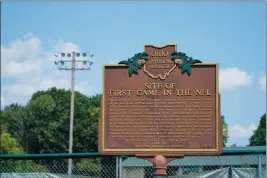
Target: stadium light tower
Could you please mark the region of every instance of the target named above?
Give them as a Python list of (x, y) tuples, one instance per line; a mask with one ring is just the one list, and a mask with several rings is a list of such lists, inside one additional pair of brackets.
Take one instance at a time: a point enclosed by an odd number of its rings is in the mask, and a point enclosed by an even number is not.
[[(93, 63), (92, 60), (91, 60), (94, 55), (95, 54), (87, 53), (83, 53), (73, 52), (71, 53), (56, 53), (54, 54), (56, 58), (60, 58), (59, 57), (63, 58), (67, 57), (72, 59), (66, 60), (59, 60), (55, 61), (55, 65), (57, 66), (59, 70), (71, 70), (71, 100), (70, 117), (70, 121), (69, 140), (69, 153), (72, 153), (73, 145), (73, 132), (74, 112), (74, 93), (75, 75), (75, 71), (78, 70), (90, 70)], [(73, 159), (69, 158), (68, 163), (68, 174), (71, 175), (72, 173), (72, 160)], [(83, 58), (89, 57), (89, 60), (76, 60), (76, 56), (78, 58), (82, 57)], [(71, 66), (67, 65), (70, 64), (71, 64)]]

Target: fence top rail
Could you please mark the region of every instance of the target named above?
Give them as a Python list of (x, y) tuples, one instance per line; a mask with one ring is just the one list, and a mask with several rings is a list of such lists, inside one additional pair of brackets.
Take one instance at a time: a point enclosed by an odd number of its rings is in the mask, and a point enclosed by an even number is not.
[[(74, 158), (90, 158), (88, 157), (94, 158), (99, 157), (103, 157), (105, 156), (97, 152), (86, 152), (82, 153), (52, 153), (32, 154), (0, 154), (0, 159), (4, 160), (9, 159), (49, 159), (53, 158), (55, 159)], [(227, 155), (254, 154), (266, 154), (266, 147), (264, 146), (254, 146), (250, 147), (243, 147), (227, 148), (227, 147), (223, 149), (223, 154), (221, 155)], [(122, 155), (116, 155), (119, 156), (124, 156)]]
[(83, 153), (51, 153), (33, 154), (0, 154), (0, 159), (49, 159), (53, 158), (56, 159), (73, 158), (83, 158), (94, 157), (98, 157), (102, 156), (100, 153), (96, 152), (85, 152)]
[(232, 147), (234, 148), (227, 147), (223, 148), (223, 154), (242, 154), (257, 153), (255, 154), (264, 153), (265, 155), (266, 151), (266, 146), (249, 146), (247, 147)]

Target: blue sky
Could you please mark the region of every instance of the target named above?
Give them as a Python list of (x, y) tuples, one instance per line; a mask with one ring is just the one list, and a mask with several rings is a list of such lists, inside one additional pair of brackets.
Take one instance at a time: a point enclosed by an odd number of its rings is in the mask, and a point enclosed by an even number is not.
[(53, 63), (53, 52), (77, 50), (92, 52), (95, 54), (93, 67), (91, 71), (78, 72), (76, 76), (76, 89), (87, 95), (102, 93), (102, 65), (120, 61), (132, 56), (134, 52), (142, 52), (146, 43), (161, 46), (174, 43), (178, 45), (178, 50), (205, 62), (218, 62), (220, 67), (220, 90), (222, 97), (222, 113), (225, 117), (228, 124), (230, 137), (229, 144), (237, 143), (237, 145), (244, 146), (248, 144), (248, 139), (259, 122), (260, 117), (265, 113), (266, 103), (266, 15), (266, 1), (261, 2), (146, 2), (31, 2), (2, 2), (2, 37), (1, 41), (2, 75), (2, 106), (15, 102), (25, 104), (33, 92), (40, 89), (46, 89), (52, 86), (70, 88), (70, 72), (58, 72)]

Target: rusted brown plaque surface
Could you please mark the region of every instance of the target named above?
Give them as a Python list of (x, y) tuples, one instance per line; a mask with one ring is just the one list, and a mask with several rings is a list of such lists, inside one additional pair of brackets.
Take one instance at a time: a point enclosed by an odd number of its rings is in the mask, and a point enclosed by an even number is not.
[[(128, 66), (122, 65), (105, 65), (103, 75), (103, 84), (102, 107), (101, 119), (99, 122), (99, 151), (103, 154), (122, 154), (126, 155), (131, 154), (152, 154), (156, 153), (169, 154), (198, 155), (213, 155), (220, 154), (222, 150), (222, 129), (220, 117), (218, 85), (218, 64), (200, 64), (191, 66), (191, 75), (182, 74), (180, 69), (177, 68), (170, 59), (170, 53), (176, 50), (176, 46), (170, 45), (162, 48), (156, 48), (152, 46), (146, 46), (145, 50), (149, 55), (149, 59), (141, 70), (129, 77), (128, 72)], [(169, 52), (159, 56), (153, 55), (153, 51), (162, 49)], [(166, 61), (154, 66), (160, 60), (166, 59)]]

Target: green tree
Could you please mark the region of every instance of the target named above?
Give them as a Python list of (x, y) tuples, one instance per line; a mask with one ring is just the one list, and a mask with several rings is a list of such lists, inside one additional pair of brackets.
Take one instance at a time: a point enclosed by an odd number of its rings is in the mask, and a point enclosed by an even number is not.
[[(27, 105), (23, 106), (16, 104), (12, 104), (6, 107), (1, 113), (1, 129), (7, 131), (12, 137), (16, 138), (19, 143), (27, 153), (57, 153), (68, 152), (69, 132), (70, 104), (71, 92), (68, 90), (52, 88), (45, 91), (39, 91), (33, 94)], [(80, 152), (97, 151), (98, 124), (98, 120), (100, 116), (100, 95), (89, 97), (75, 91), (74, 131), (73, 148), (73, 152)]]
[(225, 117), (223, 116), (221, 116), (222, 121), (223, 125), (223, 146), (225, 147), (228, 141), (229, 136), (228, 135), (228, 125), (225, 121)]
[[(17, 140), (18, 144), (28, 153), (57, 153), (68, 152), (69, 134), (70, 103), (71, 93), (70, 91), (61, 89), (52, 88), (45, 91), (39, 91), (34, 93), (26, 106), (21, 106), (17, 104), (12, 104), (8, 106), (1, 112), (1, 116), (0, 118), (2, 123), (1, 128), (2, 129), (9, 132), (12, 137)], [(100, 116), (100, 95), (89, 97), (75, 91), (74, 133), (73, 148), (73, 152), (80, 152), (97, 151), (98, 124), (98, 120)], [(21, 171), (30, 169), (22, 166), (33, 164), (32, 168), (40, 166), (41, 170), (43, 167), (32, 162), (28, 162), (27, 164), (18, 164), (14, 165), (13, 163), (8, 166), (11, 172), (15, 169)], [(84, 165), (88, 162), (83, 159), (78, 162), (78, 167), (82, 169), (89, 168)], [(93, 173), (98, 175), (97, 171)]]
[[(70, 103), (71, 93), (69, 90), (52, 88), (46, 91), (41, 91), (34, 93), (27, 106), (27, 110), (29, 115), (29, 119), (33, 126), (30, 129), (31, 135), (35, 135), (34, 142), (32, 145), (32, 153), (51, 153), (68, 152), (69, 134)], [(97, 151), (97, 126), (100, 110), (100, 96), (87, 97), (79, 92), (75, 92), (74, 119), (73, 146), (73, 152), (80, 152)]]
[(23, 152), (23, 148), (19, 145), (18, 141), (14, 138), (8, 133), (7, 132), (3, 132), (2, 131), (1, 136), (0, 142), (1, 140), (0, 149), (2, 154), (22, 154)]
[[(11, 161), (4, 161), (0, 168), (0, 172), (21, 172), (30, 171), (47, 172), (47, 169), (43, 166), (36, 164), (33, 161), (29, 160), (15, 160)], [(4, 131), (4, 132), (1, 133), (1, 137), (0, 139), (1, 143), (0, 146), (1, 154), (22, 154), (24, 153), (23, 148), (19, 145), (18, 141), (14, 138), (8, 133)]]
[(5, 107), (3, 112), (1, 114), (1, 119), (2, 127), (1, 129), (10, 133), (26, 151), (28, 150), (28, 139), (29, 141), (28, 134), (28, 129), (29, 125), (27, 113), (25, 107), (15, 103)]
[(258, 127), (254, 132), (254, 133), (249, 140), (249, 146), (265, 146), (266, 144), (266, 114), (264, 114), (261, 118)]
[(81, 159), (77, 164), (74, 170), (72, 171), (75, 172), (79, 173), (79, 175), (87, 176), (98, 177), (100, 176), (101, 170), (101, 163), (99, 158), (94, 158), (96, 159), (89, 158), (91, 159)]
[(236, 148), (237, 147), (236, 144), (231, 144), (233, 145), (228, 146), (228, 148)]

